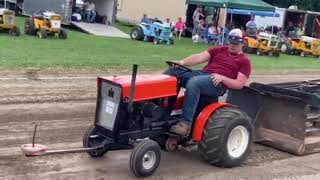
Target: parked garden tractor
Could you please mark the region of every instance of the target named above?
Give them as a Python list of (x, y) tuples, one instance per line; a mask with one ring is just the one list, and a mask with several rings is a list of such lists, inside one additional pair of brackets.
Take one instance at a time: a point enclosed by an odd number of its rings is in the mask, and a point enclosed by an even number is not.
[[(177, 77), (163, 74), (155, 75), (137, 75), (137, 66), (134, 65), (132, 76), (123, 76), (101, 77), (97, 79), (98, 94), (97, 98), (96, 115), (94, 124), (90, 126), (84, 135), (83, 140), (83, 150), (87, 151), (90, 156), (96, 158), (101, 157), (109, 151), (125, 149), (133, 149), (130, 158), (130, 168), (134, 175), (138, 177), (144, 177), (152, 175), (156, 170), (160, 162), (161, 156), (161, 149), (169, 151), (174, 151), (181, 147), (198, 145), (198, 149), (202, 157), (210, 164), (222, 167), (233, 167), (241, 165), (247, 158), (249, 154), (252, 140), (253, 127), (251, 118), (245, 113), (233, 105), (224, 103), (219, 103), (217, 98), (201, 97), (192, 129), (190, 135), (182, 136), (173, 133), (169, 131), (171, 126), (177, 123), (181, 118), (181, 112), (184, 96), (183, 92), (178, 94), (178, 81)], [(175, 71), (183, 74), (191, 70), (188, 68), (172, 62), (167, 62)], [(54, 152), (45, 152), (47, 149), (38, 146), (42, 151), (26, 154), (29, 156), (34, 156), (46, 154)], [(26, 153), (32, 146), (24, 145), (21, 149)]]
[(1, 8), (0, 9), (0, 31), (4, 31), (9, 33), (10, 35), (15, 36), (20, 36), (20, 31), (19, 27), (14, 24), (15, 22), (15, 12), (7, 9)]
[(57, 34), (60, 39), (66, 39), (67, 37), (67, 32), (61, 28), (61, 23), (62, 17), (54, 12), (50, 11), (38, 11), (34, 13), (32, 17), (28, 18), (25, 23), (25, 33), (31, 35), (37, 35), (39, 38), (44, 39), (48, 37), (49, 36), (54, 36)]
[(251, 53), (255, 53), (259, 56), (264, 55), (262, 54), (267, 54), (271, 56), (276, 56), (277, 58), (280, 54), (280, 47), (279, 49), (280, 44), (280, 40), (278, 36), (262, 32), (256, 37), (245, 37), (245, 39), (244, 52)]
[(282, 43), (281, 47), (281, 51), (293, 55), (299, 55), (303, 57), (310, 55), (311, 55), (318, 58), (320, 55), (320, 40), (318, 39), (306, 36), (301, 36), (301, 38), (288, 38), (288, 40), (286, 43)]
[(142, 23), (134, 27), (131, 31), (131, 38), (135, 40), (146, 41), (151, 41), (155, 44), (166, 44), (170, 45), (174, 44), (174, 39), (173, 41), (172, 36), (171, 27), (161, 23), (159, 22), (153, 21), (150, 23)]

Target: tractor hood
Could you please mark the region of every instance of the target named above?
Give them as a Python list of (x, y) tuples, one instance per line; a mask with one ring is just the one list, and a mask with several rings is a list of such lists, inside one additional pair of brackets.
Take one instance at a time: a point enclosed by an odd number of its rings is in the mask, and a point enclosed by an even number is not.
[[(164, 97), (174, 96), (177, 95), (177, 78), (175, 77), (161, 74), (159, 75), (137, 75), (136, 80), (134, 97), (134, 101), (140, 101), (159, 98)], [(116, 84), (122, 87), (122, 96), (124, 99), (128, 98), (129, 100), (130, 94), (131, 82), (132, 76), (128, 75), (124, 76), (119, 76), (99, 77), (98, 80), (98, 88), (100, 87), (99, 85), (103, 81), (108, 81)]]

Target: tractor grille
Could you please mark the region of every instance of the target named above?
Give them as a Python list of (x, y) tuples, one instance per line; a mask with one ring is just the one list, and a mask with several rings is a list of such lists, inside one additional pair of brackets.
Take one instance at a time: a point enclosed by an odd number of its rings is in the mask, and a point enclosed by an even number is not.
[(163, 32), (164, 36), (170, 36), (170, 32), (164, 32), (164, 34)]
[(112, 131), (114, 127), (119, 106), (121, 97), (121, 88), (112, 84), (107, 81), (102, 81), (100, 92), (99, 98), (98, 103), (99, 101), (98, 108), (98, 112), (96, 122), (98, 125)]
[(277, 47), (278, 43), (278, 41), (271, 41), (270, 46), (273, 47)]
[(60, 29), (61, 27), (61, 21), (59, 20), (51, 20), (51, 28), (56, 29)]
[(4, 16), (4, 24), (8, 24), (13, 25), (14, 23), (14, 16)]

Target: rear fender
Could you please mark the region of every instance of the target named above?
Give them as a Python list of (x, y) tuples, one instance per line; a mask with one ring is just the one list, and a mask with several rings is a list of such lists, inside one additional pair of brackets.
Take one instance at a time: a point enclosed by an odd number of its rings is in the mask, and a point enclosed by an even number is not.
[[(140, 24), (136, 26), (139, 27), (143, 30), (144, 35), (145, 35), (149, 36), (150, 32), (150, 28), (151, 28), (149, 24)], [(149, 28), (146, 27), (149, 26)]]
[(195, 123), (193, 127), (192, 139), (197, 142), (201, 141), (203, 132), (203, 130), (208, 119), (211, 115), (213, 113), (218, 109), (227, 106), (232, 106), (232, 105), (225, 103), (212, 103), (204, 108), (198, 116)]

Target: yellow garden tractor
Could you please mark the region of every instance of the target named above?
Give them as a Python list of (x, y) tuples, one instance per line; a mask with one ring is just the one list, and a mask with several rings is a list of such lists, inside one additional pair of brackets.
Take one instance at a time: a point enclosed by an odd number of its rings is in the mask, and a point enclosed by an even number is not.
[(20, 29), (14, 24), (15, 18), (15, 12), (7, 9), (1, 8), (0, 9), (0, 31), (8, 32), (10, 35), (15, 36), (20, 36)]
[(62, 17), (58, 14), (52, 11), (39, 11), (35, 13), (34, 13), (32, 17), (28, 18), (25, 23), (25, 33), (31, 35), (36, 35), (40, 38), (44, 39), (50, 36), (54, 36), (57, 35), (61, 39), (67, 39), (67, 32), (61, 28), (61, 23)]
[(317, 58), (320, 56), (320, 40), (312, 37), (306, 36), (301, 36), (300, 38), (297, 36), (292, 35), (290, 36), (289, 34), (289, 38), (283, 38), (281, 45), (281, 52), (286, 53), (290, 55), (299, 55), (303, 57), (305, 57), (309, 55), (313, 56)]
[(280, 53), (280, 51), (279, 44), (280, 40), (278, 36), (262, 32), (256, 37), (245, 37), (245, 39), (244, 52), (249, 53), (255, 53), (259, 56), (264, 55), (262, 54), (267, 54), (271, 56), (274, 56), (279, 57)]

